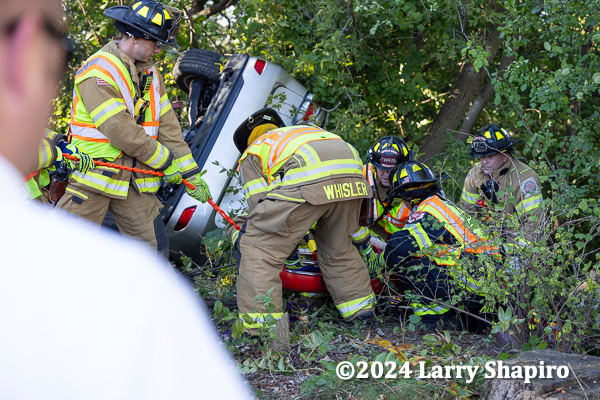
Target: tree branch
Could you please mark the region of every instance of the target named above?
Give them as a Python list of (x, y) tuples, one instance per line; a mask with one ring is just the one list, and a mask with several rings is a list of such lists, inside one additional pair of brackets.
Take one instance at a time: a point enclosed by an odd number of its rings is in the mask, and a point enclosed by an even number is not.
[[(487, 104), (495, 92), (494, 86), (490, 80), (483, 90), (478, 93), (460, 128), (456, 139), (465, 142), (471, 133), (479, 117)], [(501, 79), (505, 71), (515, 59), (513, 55), (503, 57), (497, 70), (497, 79)]]

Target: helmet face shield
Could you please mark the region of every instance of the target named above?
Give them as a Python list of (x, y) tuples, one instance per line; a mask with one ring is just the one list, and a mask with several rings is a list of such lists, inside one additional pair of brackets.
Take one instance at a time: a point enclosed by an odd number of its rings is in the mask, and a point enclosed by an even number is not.
[(168, 6), (162, 6), (170, 15), (172, 19), (171, 25), (167, 32), (168, 34), (167, 41), (173, 42), (177, 43), (175, 38), (178, 33), (180, 29), (180, 24), (182, 15), (181, 11), (175, 8)]

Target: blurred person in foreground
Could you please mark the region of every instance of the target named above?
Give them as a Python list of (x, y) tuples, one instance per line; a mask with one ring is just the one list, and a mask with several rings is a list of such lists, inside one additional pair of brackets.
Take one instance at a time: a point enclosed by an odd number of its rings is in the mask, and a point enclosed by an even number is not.
[[(215, 333), (204, 311), (188, 286), (175, 276), (167, 264), (141, 245), (122, 237), (114, 237), (93, 229), (89, 223), (73, 220), (65, 214), (53, 215), (36, 210), (27, 200), (22, 189), (23, 176), (36, 166), (38, 147), (52, 108), (51, 102), (64, 67), (61, 4), (59, 0), (9, 0), (4, 2), (0, 22), (0, 161), (3, 173), (0, 179), (3, 189), (0, 205), (4, 211), (0, 259), (0, 397), (8, 399), (145, 399), (250, 398), (225, 351), (219, 347)], [(66, 250), (66, 242), (77, 243)]]

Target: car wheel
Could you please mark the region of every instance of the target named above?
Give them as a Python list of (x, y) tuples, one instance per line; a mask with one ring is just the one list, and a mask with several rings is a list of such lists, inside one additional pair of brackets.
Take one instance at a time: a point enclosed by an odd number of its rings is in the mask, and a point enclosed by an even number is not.
[(193, 79), (200, 78), (212, 83), (218, 84), (220, 80), (220, 64), (223, 57), (216, 53), (207, 50), (199, 49), (189, 49), (182, 54), (174, 65), (173, 75), (179, 87), (187, 93), (189, 93), (190, 84)]

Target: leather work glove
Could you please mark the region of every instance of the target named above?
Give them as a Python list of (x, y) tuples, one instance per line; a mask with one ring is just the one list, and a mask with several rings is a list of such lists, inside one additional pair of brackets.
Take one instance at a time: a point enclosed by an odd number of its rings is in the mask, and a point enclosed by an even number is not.
[(179, 166), (173, 161), (170, 166), (166, 168), (163, 172), (164, 176), (163, 175), (163, 180), (168, 183), (175, 184), (181, 184), (183, 178)]
[[(77, 169), (79, 171), (84, 174), (95, 167), (94, 163), (93, 158), (86, 153), (79, 149), (73, 144), (69, 144), (65, 141), (61, 141), (57, 146), (60, 150), (61, 156), (61, 161), (69, 166), (71, 170)], [(79, 162), (76, 166), (74, 161), (62, 157), (62, 153), (65, 153), (77, 157)]]
[(368, 243), (357, 248), (359, 252), (368, 269), (370, 277), (374, 277), (380, 275), (383, 268), (378, 256), (373, 250), (370, 244)]
[(211, 198), (208, 186), (205, 181), (200, 177), (205, 174), (206, 170), (198, 174), (197, 174), (187, 181), (196, 187), (196, 190), (191, 190), (188, 186), (187, 190), (188, 194), (195, 199), (205, 204), (208, 198)]

